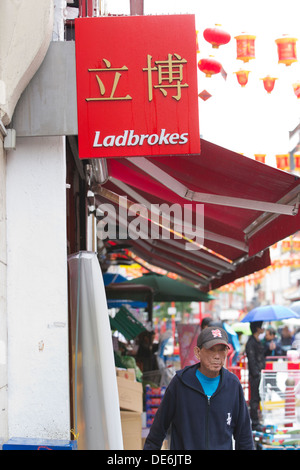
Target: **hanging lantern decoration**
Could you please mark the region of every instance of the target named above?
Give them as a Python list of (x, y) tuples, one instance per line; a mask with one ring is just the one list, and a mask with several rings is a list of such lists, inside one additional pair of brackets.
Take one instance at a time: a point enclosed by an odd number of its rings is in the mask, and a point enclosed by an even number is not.
[(220, 27), (221, 26), (216, 24), (214, 28), (208, 28), (204, 30), (203, 35), (205, 40), (211, 44), (213, 48), (219, 48), (219, 46), (227, 44), (231, 39), (231, 38), (230, 34), (220, 28)]
[(198, 35), (198, 33), (200, 32), (196, 31), (196, 49), (198, 54), (200, 52), (199, 48)]
[(293, 158), (294, 156), (294, 160), (295, 170), (299, 172), (300, 170), (300, 154), (294, 153)]
[(266, 154), (254, 154), (255, 160), (261, 162), (261, 163), (265, 163)]
[(287, 37), (289, 36), (285, 35), (283, 37), (276, 40), (275, 41), (277, 45), (278, 55), (278, 63), (282, 63), (286, 65), (286, 66), (290, 66), (292, 63), (297, 61), (296, 47), (296, 43), (297, 39), (295, 38)]
[(245, 63), (249, 61), (250, 60), (255, 58), (255, 42), (256, 36), (247, 34), (246, 33), (242, 33), (241, 35), (235, 37), (235, 38), (237, 42), (237, 59), (241, 60)]
[(285, 171), (289, 171), (290, 169), (289, 158), (289, 154), (279, 154), (277, 155), (276, 156), (276, 162), (277, 168)]
[(293, 84), (293, 89), (295, 94), (298, 99), (300, 98), (300, 82), (297, 82)]
[(213, 96), (208, 92), (208, 91), (204, 89), (203, 91), (198, 94), (199, 98), (200, 98), (204, 101), (206, 101), (211, 97)]
[(210, 77), (213, 75), (220, 73), (222, 66), (219, 62), (211, 57), (208, 58), (200, 59), (198, 63), (198, 69), (204, 73), (205, 73), (206, 77)]
[(277, 79), (277, 78), (267, 75), (267, 76), (261, 79), (262, 81), (263, 79), (263, 83), (265, 90), (269, 93), (271, 93), (274, 88), (275, 82)]
[(242, 70), (238, 70), (240, 71), (234, 72), (236, 74), (238, 82), (242, 87), (246, 87), (245, 86), (248, 82), (248, 76), (250, 72), (251, 71)]

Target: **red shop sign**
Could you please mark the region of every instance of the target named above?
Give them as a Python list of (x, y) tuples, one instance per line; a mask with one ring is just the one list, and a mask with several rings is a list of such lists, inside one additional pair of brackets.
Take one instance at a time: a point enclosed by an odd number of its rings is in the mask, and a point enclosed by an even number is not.
[(194, 154), (200, 154), (200, 144), (197, 81), (197, 65), (194, 15), (169, 15), (167, 16), (151, 16), (80, 18), (75, 20), (76, 74), (77, 84), (78, 140), (80, 158), (119, 157)]

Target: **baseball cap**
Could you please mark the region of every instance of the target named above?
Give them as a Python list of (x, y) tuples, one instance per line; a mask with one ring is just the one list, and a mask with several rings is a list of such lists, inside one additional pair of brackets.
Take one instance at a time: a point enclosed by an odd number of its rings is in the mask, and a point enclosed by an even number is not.
[(197, 342), (197, 346), (201, 348), (202, 347), (209, 349), (214, 346), (219, 344), (223, 344), (229, 347), (228, 338), (226, 331), (223, 328), (211, 326), (212, 327), (207, 327), (201, 331), (201, 332), (198, 337)]

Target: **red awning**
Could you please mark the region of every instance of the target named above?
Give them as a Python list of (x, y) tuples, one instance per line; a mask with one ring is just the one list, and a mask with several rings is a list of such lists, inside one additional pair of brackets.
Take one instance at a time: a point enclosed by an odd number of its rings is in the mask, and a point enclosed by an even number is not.
[[(182, 208), (186, 205), (193, 210), (194, 216), (193, 227), (196, 219), (196, 209), (200, 204), (204, 204), (204, 233), (203, 248), (196, 250), (187, 250), (187, 241), (183, 239), (155, 240), (148, 236), (131, 241), (132, 251), (151, 263), (182, 275), (200, 284), (204, 290), (218, 287), (269, 265), (270, 261), (267, 248), (276, 242), (300, 230), (300, 216), (298, 212), (300, 181), (298, 177), (266, 165), (201, 139), (201, 154), (194, 156), (140, 157), (117, 159), (107, 159), (108, 180), (103, 185), (95, 185), (94, 189), (98, 203), (111, 202), (118, 206), (117, 196), (127, 196), (127, 207), (132, 203), (139, 203), (150, 209), (155, 204), (160, 207), (164, 203), (170, 205), (179, 203)], [(148, 211), (148, 218), (153, 214)]]

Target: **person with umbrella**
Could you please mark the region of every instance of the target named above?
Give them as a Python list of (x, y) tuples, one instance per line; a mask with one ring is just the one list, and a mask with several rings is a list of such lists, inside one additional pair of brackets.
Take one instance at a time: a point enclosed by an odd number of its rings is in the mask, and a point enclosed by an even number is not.
[(259, 386), (261, 378), (261, 370), (265, 368), (265, 360), (264, 347), (259, 338), (264, 331), (262, 327), (263, 321), (254, 321), (250, 323), (251, 335), (247, 341), (245, 350), (248, 361), (250, 396), (250, 416), (252, 423), (252, 429), (255, 430), (260, 431), (261, 427), (258, 414), (260, 399)]

